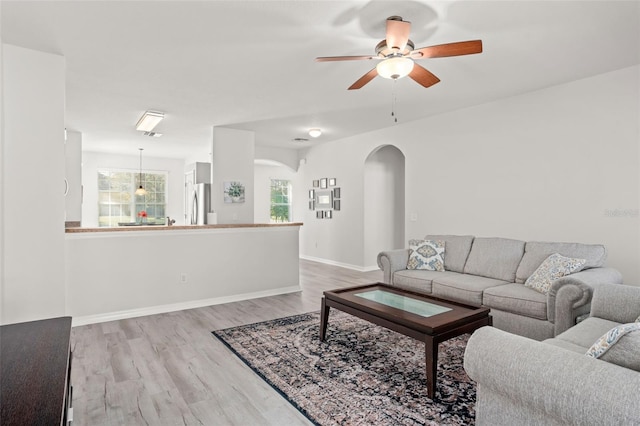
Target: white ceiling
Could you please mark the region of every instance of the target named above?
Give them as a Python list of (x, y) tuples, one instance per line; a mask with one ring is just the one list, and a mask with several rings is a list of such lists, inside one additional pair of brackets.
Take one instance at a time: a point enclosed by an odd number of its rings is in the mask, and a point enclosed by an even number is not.
[[(345, 89), (375, 65), (375, 61), (314, 62), (316, 56), (373, 54), (375, 45), (384, 38), (385, 18), (396, 14), (413, 23), (410, 37), (417, 47), (482, 38), (485, 51), (481, 55), (421, 60), (422, 64), (442, 80), (427, 90), (406, 77), (394, 84), (399, 123), (499, 99), (634, 65), (640, 62), (640, 2), (636, 1), (309, 1), (235, 1), (4, 1), (0, 3), (2, 42), (64, 55), (67, 68), (66, 126), (82, 132), (85, 150), (136, 154), (142, 146), (150, 156), (183, 158), (209, 148), (213, 125), (256, 131), (256, 144), (299, 149), (396, 124), (390, 115), (394, 82), (378, 78), (356, 92)], [(155, 130), (165, 134), (161, 138), (144, 137), (133, 128), (144, 110), (164, 111), (167, 116)], [(311, 126), (323, 128), (323, 136), (305, 143), (292, 142), (293, 138), (304, 137)]]

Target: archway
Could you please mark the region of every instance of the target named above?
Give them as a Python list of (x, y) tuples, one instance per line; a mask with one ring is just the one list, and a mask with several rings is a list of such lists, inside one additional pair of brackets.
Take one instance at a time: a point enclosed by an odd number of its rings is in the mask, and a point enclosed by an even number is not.
[(405, 247), (405, 156), (397, 147), (390, 145), (384, 145), (371, 152), (365, 161), (364, 175), (364, 267), (372, 267), (376, 265), (377, 254), (381, 251)]

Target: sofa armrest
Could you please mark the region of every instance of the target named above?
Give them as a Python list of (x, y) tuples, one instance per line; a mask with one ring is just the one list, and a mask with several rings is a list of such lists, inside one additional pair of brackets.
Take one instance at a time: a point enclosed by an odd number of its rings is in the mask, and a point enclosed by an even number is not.
[(640, 420), (640, 406), (637, 402), (637, 391), (640, 387), (640, 373), (603, 361), (594, 359), (578, 353), (516, 335), (491, 327), (483, 327), (475, 332), (468, 341), (464, 358), (464, 367), (471, 379), (477, 382), (476, 424), (481, 425), (571, 424), (608, 425), (637, 424)]
[(629, 323), (635, 321), (640, 315), (640, 287), (625, 285), (611, 285), (601, 284), (595, 288), (591, 306), (591, 315), (612, 321), (622, 323)]
[(547, 296), (547, 309), (549, 321), (554, 324), (554, 332), (556, 336), (574, 325), (575, 325), (576, 317), (581, 314), (588, 313), (593, 293), (593, 289), (601, 285), (612, 284), (618, 284), (622, 282), (622, 276), (618, 270), (611, 268), (592, 268), (560, 278), (554, 281)]
[(406, 269), (406, 267), (409, 257), (409, 249), (398, 249), (396, 250), (384, 251), (379, 253), (377, 257), (377, 263), (380, 269), (383, 270), (383, 282), (390, 285), (392, 282), (393, 273), (397, 271)]

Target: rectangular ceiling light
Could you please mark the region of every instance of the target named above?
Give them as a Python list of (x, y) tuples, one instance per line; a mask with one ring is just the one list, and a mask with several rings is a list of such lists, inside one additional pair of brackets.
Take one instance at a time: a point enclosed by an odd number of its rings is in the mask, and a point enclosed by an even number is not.
[(146, 111), (140, 119), (136, 125), (136, 130), (141, 131), (147, 132), (151, 132), (156, 125), (164, 118), (164, 114), (159, 112)]

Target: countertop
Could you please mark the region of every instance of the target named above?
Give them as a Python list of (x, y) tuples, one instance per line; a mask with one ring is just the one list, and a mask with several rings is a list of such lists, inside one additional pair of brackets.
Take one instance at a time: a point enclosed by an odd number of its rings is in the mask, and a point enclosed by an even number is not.
[(250, 228), (273, 227), (300, 226), (304, 224), (300, 222), (294, 222), (290, 223), (262, 224), (227, 224), (205, 225), (174, 225), (170, 226), (162, 225), (151, 225), (108, 227), (99, 227), (95, 228), (83, 227), (73, 227), (64, 229), (66, 233), (84, 233), (107, 232), (121, 232), (144, 231), (162, 231), (185, 230), (212, 229), (237, 228)]

